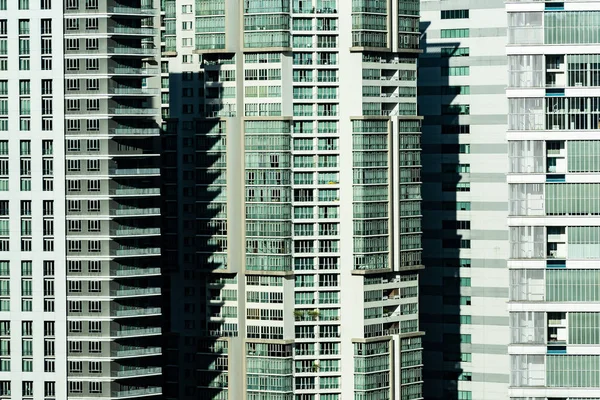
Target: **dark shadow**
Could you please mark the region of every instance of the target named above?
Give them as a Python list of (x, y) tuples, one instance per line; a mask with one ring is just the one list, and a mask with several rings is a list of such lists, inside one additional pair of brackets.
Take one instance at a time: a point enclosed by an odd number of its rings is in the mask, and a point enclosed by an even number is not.
[(457, 184), (464, 181), (458, 172), (459, 152), (460, 118), (452, 107), (447, 107), (458, 93), (449, 83), (448, 74), (444, 73), (450, 65), (450, 58), (458, 56), (459, 43), (429, 41), (426, 34), (431, 22), (421, 22), (421, 46), (423, 53), (420, 58), (418, 84), (419, 112), (424, 118), (422, 130), (423, 188), (423, 251), (425, 268), (421, 275), (420, 285), (420, 317), (421, 329), (425, 331), (424, 344), (424, 398), (428, 400), (447, 400), (458, 399), (457, 381), (464, 378), (460, 365), (461, 357), (461, 343), (460, 328), (461, 324), (460, 305), (466, 301), (460, 294), (460, 264), (459, 249), (461, 245), (460, 226), (457, 222), (457, 211), (463, 208), (457, 201)]
[[(237, 275), (213, 272), (227, 267), (226, 182), (226, 124), (216, 117), (220, 110), (197, 103), (204, 97), (219, 99), (223, 93), (220, 70), (225, 59), (234, 55), (221, 54), (203, 55), (200, 71), (189, 75), (169, 72), (169, 115), (163, 114), (164, 123), (162, 132), (163, 152), (161, 159), (162, 167), (162, 225), (163, 307), (166, 311), (164, 322), (165, 388), (163, 398), (173, 400), (191, 400), (220, 398), (221, 388), (218, 381), (226, 388), (227, 382), (222, 373), (228, 369), (227, 342), (224, 337), (237, 335), (237, 330), (228, 329), (223, 319), (209, 318), (210, 313), (215, 314), (224, 302), (222, 290), (226, 280)], [(193, 103), (194, 109), (189, 115), (183, 108), (185, 103)]]

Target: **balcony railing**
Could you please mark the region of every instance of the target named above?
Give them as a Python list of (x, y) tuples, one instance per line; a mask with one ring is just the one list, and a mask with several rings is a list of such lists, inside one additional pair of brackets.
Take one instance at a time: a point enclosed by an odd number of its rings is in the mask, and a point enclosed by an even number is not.
[(131, 249), (119, 249), (111, 251), (111, 255), (122, 256), (148, 255), (156, 255), (160, 254), (160, 248), (133, 248)]
[(110, 270), (111, 276), (124, 277), (134, 276), (149, 275), (160, 275), (161, 269), (157, 267), (155, 268), (147, 268), (119, 267)]
[[(158, 75), (160, 72), (158, 68), (138, 68), (122, 66), (117, 67), (108, 67), (108, 73), (120, 74), (127, 75)], [(85, 71), (81, 72), (85, 74)], [(91, 74), (94, 71), (90, 71)]]
[(114, 350), (110, 352), (113, 357), (127, 357), (147, 355), (157, 355), (161, 354), (161, 347), (151, 347), (147, 348), (141, 348), (122, 350)]
[(139, 94), (150, 95), (157, 94), (161, 91), (159, 89), (149, 88), (144, 88), (124, 87), (113, 87), (109, 88), (109, 93), (116, 94)]
[(108, 32), (111, 33), (125, 34), (138, 35), (146, 35), (151, 36), (156, 33), (156, 29), (146, 27), (142, 28), (134, 27), (113, 26), (108, 28)]
[(122, 337), (139, 336), (152, 335), (156, 335), (161, 334), (162, 331), (160, 327), (152, 327), (150, 328), (143, 328), (129, 329), (114, 331), (110, 332), (112, 336)]
[(111, 310), (111, 315), (118, 317), (135, 316), (139, 316), (157, 314), (161, 313), (161, 307), (127, 307), (129, 308), (124, 308)]
[(133, 296), (152, 295), (156, 295), (162, 293), (160, 288), (153, 287), (151, 288), (138, 288), (118, 289), (110, 291), (111, 296)]
[(149, 387), (147, 388), (141, 388), (126, 390), (112, 391), (111, 396), (119, 398), (120, 397), (134, 397), (147, 395), (160, 394), (162, 393), (162, 387)]
[(159, 367), (149, 367), (145, 368), (132, 368), (124, 370), (116, 371), (113, 372), (113, 377), (127, 377), (138, 376), (153, 375), (160, 374), (163, 370)]
[(148, 115), (155, 114), (159, 111), (155, 108), (135, 107), (111, 107), (107, 110), (109, 114), (139, 114)]
[(130, 207), (132, 208), (112, 209), (110, 211), (110, 215), (117, 216), (134, 216), (145, 215), (160, 214), (160, 208), (142, 208)]
[[(107, 47), (107, 53), (122, 54), (130, 54), (149, 55), (153, 55), (158, 51), (153, 48), (139, 48), (124, 46), (120, 47)], [(88, 54), (91, 51), (87, 51)]]
[(115, 135), (159, 135), (161, 131), (157, 128), (114, 128), (109, 132)]
[(160, 188), (119, 188), (110, 190), (110, 195), (119, 196), (124, 196), (147, 195), (160, 195)]
[(109, 171), (109, 175), (160, 175), (160, 168), (110, 168)]

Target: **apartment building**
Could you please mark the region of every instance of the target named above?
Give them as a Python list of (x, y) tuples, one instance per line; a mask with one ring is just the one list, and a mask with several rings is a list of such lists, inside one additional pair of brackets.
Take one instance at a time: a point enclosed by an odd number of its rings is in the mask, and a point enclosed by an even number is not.
[(157, 56), (159, 12), (150, 5), (131, 0), (113, 1), (82, 0), (0, 1), (0, 399), (137, 398), (160, 395), (161, 355), (160, 261), (159, 144), (158, 79)]
[(508, 252), (508, 189), (505, 181), (508, 167), (506, 131), (508, 107), (505, 91), (508, 84), (506, 49), (507, 21), (504, 0), (421, 0), (422, 55), (419, 60), (419, 112), (423, 117), (423, 246), (425, 270), (422, 277), (421, 296), (421, 321), (424, 332), (425, 394), (426, 399), (501, 400), (508, 398), (509, 362), (507, 351), (509, 341), (507, 256)]
[(422, 335), (418, 319), (418, 272), (421, 268), (420, 119), (416, 109), (416, 60), (419, 50), (419, 0), (292, 0), (168, 0), (163, 3), (161, 98), (164, 133), (163, 171), (165, 292), (170, 313), (166, 345), (165, 399), (276, 399), (281, 400), (422, 399)]
[(533, 2), (512, 1), (507, 3), (509, 79), (507, 94), (509, 109), (508, 131), (509, 149), (509, 230), (510, 250), (508, 264), (510, 276), (510, 399), (600, 399), (600, 384), (597, 379), (600, 310), (597, 295), (600, 222), (598, 216), (600, 169), (596, 162), (600, 137), (598, 124), (600, 39), (597, 28), (600, 15), (600, 1)]

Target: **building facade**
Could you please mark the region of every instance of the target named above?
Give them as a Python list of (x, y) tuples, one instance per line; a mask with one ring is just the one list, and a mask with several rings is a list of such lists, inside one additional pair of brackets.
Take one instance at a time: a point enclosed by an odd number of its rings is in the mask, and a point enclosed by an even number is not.
[(421, 0), (422, 55), (419, 60), (419, 111), (423, 118), (423, 190), (424, 270), (421, 289), (421, 321), (424, 332), (425, 364), (425, 399), (499, 400), (508, 398), (509, 364), (507, 349), (509, 339), (507, 302), (508, 296), (508, 233), (507, 229), (508, 191), (505, 178), (508, 168), (506, 130), (508, 108), (505, 92), (508, 77), (506, 51), (506, 15), (504, 0)]
[(596, 294), (598, 270), (600, 224), (597, 207), (600, 169), (596, 162), (600, 137), (597, 114), (599, 98), (598, 63), (600, 56), (600, 39), (597, 28), (600, 15), (600, 1), (567, 1), (563, 2), (508, 2), (506, 8), (508, 15), (508, 33), (509, 83), (507, 91), (509, 110), (508, 132), (509, 148), (509, 231), (510, 249), (508, 265), (510, 276), (510, 398), (515, 400), (530, 399), (600, 399), (600, 384), (595, 373), (600, 357), (598, 352), (600, 311)]
[(133, 1), (35, 1), (0, 1), (0, 372), (0, 399), (137, 398), (161, 395), (160, 248), (159, 157), (158, 69), (159, 13), (152, 5)]
[(283, 400), (422, 399), (421, 334), (418, 319), (418, 272), (421, 268), (420, 125), (416, 101), (416, 59), (418, 52), (419, 0), (344, 1), (328, 0), (192, 0), (163, 3), (162, 88), (164, 142), (163, 172), (165, 250), (163, 255), (170, 312), (166, 352), (166, 399), (274, 399)]

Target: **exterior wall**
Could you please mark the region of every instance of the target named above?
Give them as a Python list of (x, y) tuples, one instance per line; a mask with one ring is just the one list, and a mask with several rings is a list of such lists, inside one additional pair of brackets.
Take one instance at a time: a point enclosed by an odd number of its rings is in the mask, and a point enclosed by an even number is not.
[[(597, 18), (600, 13), (600, 1), (574, 2), (567, 1), (563, 4), (512, 2), (506, 4), (509, 26), (508, 32), (509, 84), (506, 92), (509, 104), (508, 138), (509, 144), (509, 252), (510, 294), (509, 298), (511, 378), (509, 394), (511, 399), (548, 399), (600, 398), (599, 384), (587, 378), (590, 365), (573, 365), (578, 362), (594, 363), (598, 357), (596, 337), (581, 335), (583, 325), (592, 333), (598, 330), (598, 311), (595, 295), (586, 291), (597, 275), (597, 240), (588, 235), (599, 230), (595, 207), (597, 194), (586, 195), (597, 186), (599, 169), (591, 164), (598, 145), (598, 122), (593, 104), (597, 101), (596, 60), (599, 56), (598, 37), (573, 36), (568, 33), (576, 26), (585, 34), (587, 30), (585, 20)], [(574, 191), (582, 191), (569, 202), (565, 196)], [(571, 284), (573, 279), (580, 280), (581, 286)]]
[(507, 104), (504, 93), (507, 82), (507, 63), (505, 54), (506, 22), (503, 1), (425, 1), (421, 2), (422, 56), (419, 61), (419, 111), (423, 116), (423, 162), (424, 254), (426, 269), (423, 275), (421, 318), (425, 335), (425, 366), (426, 376), (425, 397), (429, 399), (506, 399), (508, 387), (508, 315), (506, 307), (508, 292), (508, 275), (505, 262), (508, 251), (506, 174), (507, 170), (506, 116)]
[[(193, 399), (204, 393), (216, 399), (416, 399), (421, 398), (421, 344), (417, 313), (417, 271), (422, 268), (420, 250), (420, 119), (416, 114), (416, 56), (418, 45), (418, 1), (380, 2), (381, 10), (372, 10), (366, 3), (342, 1), (243, 2), (229, 1), (165, 2), (165, 37), (163, 55), (163, 107), (167, 153), (163, 159), (166, 201), (165, 232), (169, 238), (164, 257), (171, 295), (168, 352), (167, 399)], [(380, 25), (370, 29), (361, 17), (374, 15)], [(365, 33), (378, 30), (375, 42)], [(197, 386), (188, 377), (197, 375)]]
[(67, 368), (67, 398), (126, 397), (135, 398), (161, 395), (161, 357), (160, 250), (159, 155), (157, 94), (156, 43), (158, 39), (158, 13), (149, 2), (73, 2), (63, 3), (64, 24), (58, 20), (56, 26), (64, 28), (64, 49), (56, 64), (60, 66), (64, 61), (65, 69), (55, 76), (54, 87), (65, 88), (55, 99), (66, 104), (59, 117), (65, 120), (65, 138), (64, 177), (66, 205), (66, 251), (67, 287), (60, 302), (67, 304), (67, 348), (61, 361)]
[[(2, 351), (2, 369), (0, 373), (0, 397), (11, 393), (28, 398), (66, 398), (66, 364), (64, 359), (66, 336), (64, 238), (64, 173), (62, 160), (64, 155), (62, 115), (63, 111), (62, 58), (62, 11), (59, 6), (49, 9), (39, 9), (42, 3), (34, 2), (26, 9), (15, 2), (6, 2), (0, 11), (0, 18), (3, 28), (0, 36), (4, 49), (0, 58), (0, 80), (3, 84), (0, 140), (2, 140), (2, 190), (0, 194), (2, 205), (2, 249), (0, 256), (2, 263), (2, 308), (0, 312)], [(41, 109), (43, 99), (50, 99), (52, 111), (47, 115), (53, 124), (42, 127)], [(42, 41), (49, 38), (53, 44), (51, 53), (42, 53)], [(19, 20), (29, 20), (29, 28), (19, 31)], [(28, 40), (31, 46), (19, 52), (19, 42)], [(52, 64), (52, 70), (42, 70), (42, 59)], [(21, 152), (21, 141), (29, 146), (30, 152)], [(51, 87), (50, 93), (42, 91), (43, 84), (47, 88)], [(52, 21), (43, 23), (46, 28), (42, 33), (42, 19)], [(22, 204), (26, 206), (27, 211), (21, 212)]]

